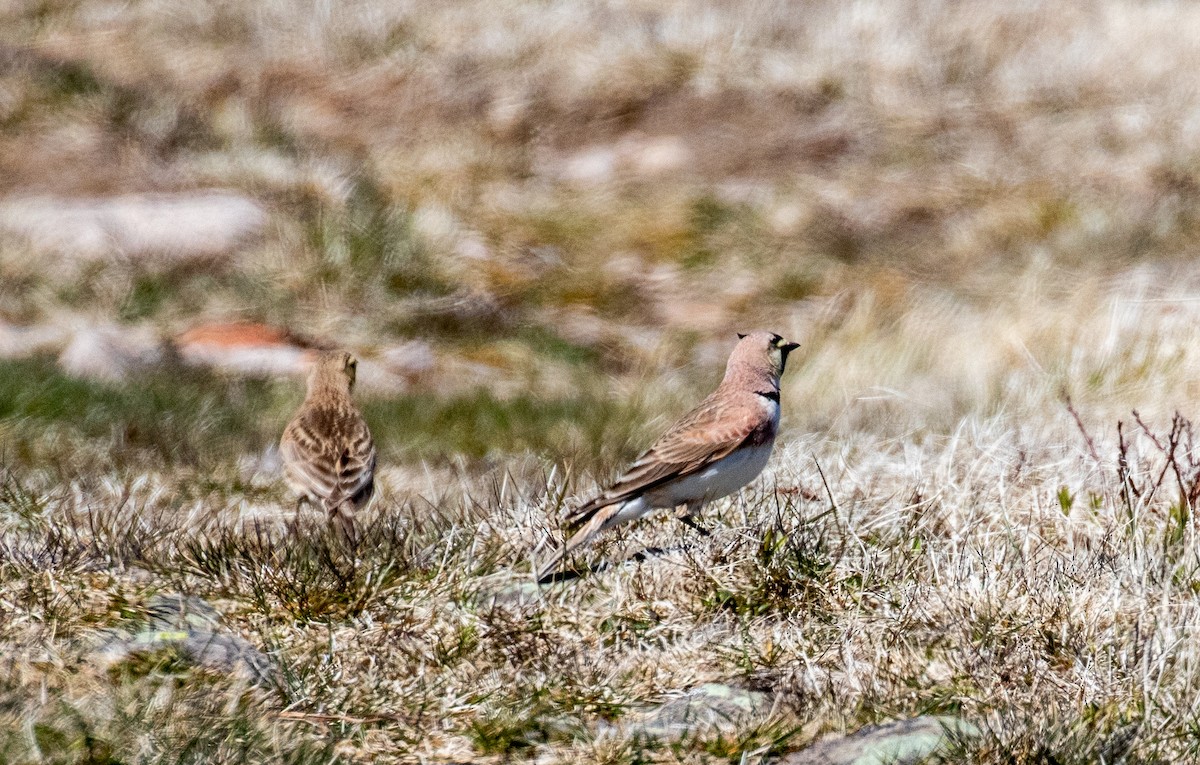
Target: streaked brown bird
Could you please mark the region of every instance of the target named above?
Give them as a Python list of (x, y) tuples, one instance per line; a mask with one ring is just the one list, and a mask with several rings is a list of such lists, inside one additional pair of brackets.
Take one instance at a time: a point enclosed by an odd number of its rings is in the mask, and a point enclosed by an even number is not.
[(789, 354), (799, 346), (771, 332), (757, 331), (740, 337), (728, 361), (724, 377), (717, 389), (661, 436), (612, 486), (568, 515), (568, 529), (574, 532), (562, 549), (538, 570), (538, 579), (544, 583), (562, 560), (607, 528), (646, 516), (655, 509), (683, 507), (676, 516), (690, 527), (707, 534), (695, 521), (705, 503), (732, 494), (756, 478), (764, 468), (772, 451), (780, 420), (780, 380)]
[(355, 514), (365, 508), (373, 496), (376, 449), (366, 422), (352, 400), (351, 393), (356, 377), (357, 361), (352, 354), (342, 351), (322, 352), (316, 359), (309, 374), (305, 401), (285, 429), (280, 444), (286, 480), (290, 488), (298, 495), (297, 513), (305, 501), (324, 508), (351, 541), (355, 540)]

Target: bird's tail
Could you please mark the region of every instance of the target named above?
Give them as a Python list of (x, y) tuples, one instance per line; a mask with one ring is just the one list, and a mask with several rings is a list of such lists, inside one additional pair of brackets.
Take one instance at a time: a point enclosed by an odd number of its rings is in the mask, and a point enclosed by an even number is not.
[(574, 526), (575, 532), (555, 554), (538, 569), (537, 576), (539, 585), (549, 583), (553, 570), (568, 556), (577, 549), (591, 541), (594, 536), (609, 526), (621, 506), (617, 504), (591, 511), (590, 515), (581, 524)]
[(548, 561), (544, 562), (536, 572), (537, 584), (549, 584), (553, 579), (553, 572), (567, 555), (569, 553), (565, 545), (555, 552)]
[(324, 503), (329, 515), (329, 520), (339, 528), (348, 542), (354, 545), (357, 541), (357, 537), (353, 504), (349, 498), (344, 498), (339, 491), (335, 491), (333, 495)]

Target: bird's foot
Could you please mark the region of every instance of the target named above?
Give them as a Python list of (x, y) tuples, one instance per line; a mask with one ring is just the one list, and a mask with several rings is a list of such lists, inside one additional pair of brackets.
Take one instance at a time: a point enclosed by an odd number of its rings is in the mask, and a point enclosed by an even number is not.
[(692, 529), (704, 537), (711, 537), (711, 531), (697, 523), (694, 518), (688, 515), (679, 516), (679, 520)]

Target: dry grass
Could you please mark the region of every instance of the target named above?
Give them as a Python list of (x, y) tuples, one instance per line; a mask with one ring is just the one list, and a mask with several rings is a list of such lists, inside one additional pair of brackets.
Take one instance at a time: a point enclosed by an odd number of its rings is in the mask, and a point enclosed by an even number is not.
[[(406, 395), (362, 401), (382, 452), (382, 490), (360, 547), (349, 551), (311, 518), (293, 536), (269, 449), (301, 394), (296, 381), (233, 380), (170, 367), (130, 387), (71, 381), (44, 358), (0, 365), (0, 762), (757, 762), (866, 722), (927, 712), (961, 713), (985, 731), (961, 762), (1167, 762), (1200, 759), (1196, 466), (1189, 428), (1200, 372), (1194, 251), (1200, 144), (1192, 79), (1200, 53), (1200, 11), (1184, 2), (1022, 3), (605, 3), (228, 3), (16, 1), (0, 6), (0, 193), (92, 195), (226, 186), (264, 201), (271, 213), (265, 235), (228, 262), (161, 270), (124, 257), (68, 274), (28, 242), (0, 239), (0, 321), (20, 323), (114, 320), (170, 334), (208, 317), (263, 319), (370, 354), (409, 337), (433, 341), (443, 375)], [(711, 540), (651, 522), (605, 540), (586, 562), (610, 564), (585, 578), (530, 593), (528, 562), (555, 541), (560, 507), (593, 488), (715, 381), (734, 330), (762, 324), (805, 343), (784, 380), (785, 434), (767, 475), (741, 496), (715, 505)], [(232, 630), (268, 654), (279, 671), (267, 684), (197, 667), (169, 650), (103, 666), (91, 651), (109, 629), (137, 622), (156, 593), (203, 596)], [(654, 742), (631, 730), (641, 710), (710, 680), (771, 693), (773, 714), (733, 733)]]

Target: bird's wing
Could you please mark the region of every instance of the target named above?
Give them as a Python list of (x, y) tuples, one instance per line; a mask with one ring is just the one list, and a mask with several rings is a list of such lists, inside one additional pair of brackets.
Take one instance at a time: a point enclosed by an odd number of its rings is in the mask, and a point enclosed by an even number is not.
[(286, 472), (298, 492), (309, 494), (317, 498), (327, 498), (338, 484), (338, 477), (335, 471), (336, 460), (331, 456), (332, 445), (327, 437), (320, 435), (310, 418), (301, 413), (286, 427), (280, 443), (280, 450)]
[(576, 528), (587, 523), (598, 510), (625, 501), (666, 482), (692, 474), (725, 457), (769, 427), (770, 423), (761, 405), (753, 399), (716, 397), (715, 393), (686, 415), (664, 434), (618, 478), (611, 487), (570, 514), (567, 520), (569, 527)]
[[(374, 474), (377, 456), (375, 445), (365, 421), (360, 417), (356, 417), (347, 430), (343, 448), (338, 458), (337, 503), (348, 501), (358, 509), (370, 498), (374, 485)], [(334, 505), (335, 497), (331, 496), (331, 509)]]
[(289, 477), (312, 495), (323, 500), (329, 510), (334, 511), (347, 501), (356, 506), (364, 504), (373, 487), (373, 478), (376, 461), (376, 448), (365, 421), (354, 411), (318, 408), (302, 412), (288, 425), (281, 440), (280, 449)]

